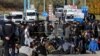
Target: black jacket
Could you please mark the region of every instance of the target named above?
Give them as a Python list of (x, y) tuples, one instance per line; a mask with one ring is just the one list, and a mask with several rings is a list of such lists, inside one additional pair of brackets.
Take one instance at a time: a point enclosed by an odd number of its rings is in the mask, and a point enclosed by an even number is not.
[(44, 46), (40, 45), (41, 46), (38, 46), (36, 50), (38, 53), (46, 56), (47, 55), (46, 48)]
[(8, 37), (12, 38), (11, 37), (15, 35), (15, 24), (13, 22), (9, 21), (10, 22), (5, 22), (3, 28), (4, 37), (8, 36)]
[(3, 31), (4, 21), (0, 20), (0, 36), (3, 37), (4, 36)]

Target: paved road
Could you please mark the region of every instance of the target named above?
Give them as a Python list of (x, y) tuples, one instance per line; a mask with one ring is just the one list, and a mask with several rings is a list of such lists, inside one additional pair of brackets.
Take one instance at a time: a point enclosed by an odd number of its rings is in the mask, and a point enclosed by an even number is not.
[(47, 55), (50, 56), (100, 56), (100, 51), (98, 52), (95, 53), (97, 54), (83, 54), (71, 55), (59, 55), (61, 54), (55, 55)]
[[(48, 56), (99, 56), (97, 54), (84, 54), (84, 55), (79, 54), (79, 55), (48, 55)], [(100, 55), (99, 55), (100, 56)]]

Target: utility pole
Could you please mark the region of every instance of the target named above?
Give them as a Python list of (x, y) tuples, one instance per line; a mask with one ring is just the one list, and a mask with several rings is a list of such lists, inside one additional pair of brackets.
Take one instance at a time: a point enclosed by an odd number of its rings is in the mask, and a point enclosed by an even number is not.
[(27, 0), (27, 9), (30, 9), (30, 4), (31, 6), (30, 1), (30, 0)]
[(84, 6), (86, 6), (86, 0), (84, 0)]
[(75, 0), (71, 1), (73, 2), (73, 5), (75, 5)]
[(45, 0), (44, 1), (44, 13), (45, 11)]
[[(26, 17), (26, 16), (27, 4), (26, 5), (27, 0), (23, 0), (24, 4), (23, 2), (24, 10), (24, 21)], [(25, 22), (26, 24), (26, 21)]]
[(67, 0), (64, 0), (64, 4), (67, 5)]
[(24, 14), (26, 10), (29, 9), (30, 9), (30, 0), (23, 0), (24, 4)]
[(24, 0), (23, 0), (24, 4), (23, 2), (24, 6), (24, 13), (26, 13), (27, 6), (26, 3), (28, 1)]

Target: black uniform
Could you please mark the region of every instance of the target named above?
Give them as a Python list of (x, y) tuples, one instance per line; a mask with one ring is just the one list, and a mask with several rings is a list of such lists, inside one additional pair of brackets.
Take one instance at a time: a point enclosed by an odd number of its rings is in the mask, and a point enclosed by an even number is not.
[[(15, 44), (15, 26), (13, 22), (9, 21), (9, 22), (4, 23), (3, 29), (4, 37), (4, 46), (6, 50), (5, 52), (6, 56), (7, 56), (11, 55), (9, 53), (9, 48), (12, 48), (12, 52), (14, 52)], [(9, 39), (8, 41), (5, 37), (8, 37)], [(13, 54), (14, 56), (14, 53)]]
[(44, 55), (42, 56), (47, 56), (47, 52), (46, 49), (43, 45), (39, 45), (41, 46), (38, 46), (36, 50), (38, 53)]
[(0, 20), (0, 37), (3, 39), (2, 37), (4, 36), (3, 31), (4, 21)]
[(15, 26), (13, 22), (6, 22), (4, 25), (3, 30), (4, 28), (3, 32), (4, 31), (5, 38), (7, 36), (11, 38), (14, 34), (15, 32)]
[(42, 24), (41, 23), (38, 27), (39, 36), (44, 36), (45, 38), (45, 32), (44, 34), (45, 30), (45, 26)]
[(50, 35), (51, 34), (53, 30), (53, 26), (51, 25), (47, 25), (48, 34)]
[[(24, 25), (21, 25), (20, 29), (19, 30), (19, 41), (22, 46), (24, 45), (24, 39), (25, 41), (24, 34), (24, 28), (25, 30)], [(23, 26), (23, 27), (22, 28), (22, 26)]]
[(34, 35), (35, 29), (35, 25), (30, 25), (29, 28), (29, 33), (31, 37)]

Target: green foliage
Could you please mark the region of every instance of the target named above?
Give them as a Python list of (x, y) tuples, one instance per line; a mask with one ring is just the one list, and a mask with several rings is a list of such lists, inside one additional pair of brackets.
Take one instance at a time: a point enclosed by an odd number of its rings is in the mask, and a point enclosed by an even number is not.
[[(23, 0), (0, 0), (0, 11), (4, 10), (2, 11), (7, 10), (5, 11), (12, 10), (20, 10), (21, 9), (22, 11), (23, 7)], [(89, 12), (97, 14), (100, 14), (100, 0), (87, 0), (87, 4), (89, 7)], [(62, 6), (62, 4), (63, 6), (65, 2), (63, 1), (65, 0), (46, 0), (46, 10), (48, 10), (48, 6), (49, 4), (53, 4), (54, 8), (57, 4)], [(36, 7), (40, 13), (41, 12), (43, 11), (43, 0), (31, 0), (31, 4), (34, 4), (35, 5), (35, 9)], [(75, 0), (76, 2), (76, 6), (77, 4), (79, 8), (80, 7), (84, 4), (83, 1), (85, 0)], [(72, 4), (72, 0), (67, 0), (68, 2), (66, 3), (71, 4)]]

